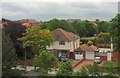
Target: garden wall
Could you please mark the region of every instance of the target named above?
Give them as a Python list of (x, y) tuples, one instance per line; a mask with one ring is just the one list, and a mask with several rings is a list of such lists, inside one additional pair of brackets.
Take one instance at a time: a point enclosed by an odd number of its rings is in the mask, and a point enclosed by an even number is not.
[(113, 53), (112, 54), (112, 61), (119, 62), (120, 62), (120, 53), (119, 52), (115, 52)]

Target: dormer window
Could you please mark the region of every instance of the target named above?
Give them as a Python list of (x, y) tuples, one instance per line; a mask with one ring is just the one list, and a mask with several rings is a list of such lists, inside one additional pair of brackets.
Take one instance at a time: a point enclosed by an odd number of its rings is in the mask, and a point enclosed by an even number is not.
[(59, 45), (65, 45), (65, 41), (59, 41)]

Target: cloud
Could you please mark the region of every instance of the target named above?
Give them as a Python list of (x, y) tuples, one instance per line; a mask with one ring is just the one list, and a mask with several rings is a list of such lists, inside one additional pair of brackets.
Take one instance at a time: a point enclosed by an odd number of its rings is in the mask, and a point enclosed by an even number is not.
[(71, 18), (71, 19), (73, 18), (82, 19), (95, 20), (97, 18), (101, 20), (109, 20), (117, 14), (118, 7), (117, 2), (27, 2), (21, 1), (23, 2), (3, 2), (2, 5), (2, 15), (4, 18), (8, 18), (13, 20), (18, 19), (29, 18), (45, 21), (45, 20), (49, 20), (54, 18), (63, 19), (67, 19)]

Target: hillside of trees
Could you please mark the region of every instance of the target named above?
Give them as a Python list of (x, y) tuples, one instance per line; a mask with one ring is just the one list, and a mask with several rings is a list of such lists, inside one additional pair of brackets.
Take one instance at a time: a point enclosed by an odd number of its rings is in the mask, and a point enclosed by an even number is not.
[[(53, 19), (49, 21), (45, 22), (42, 25), (38, 26), (42, 29), (48, 29), (52, 31), (53, 30), (57, 28), (61, 28), (67, 31), (69, 31), (75, 33), (81, 37), (85, 37), (96, 36), (96, 43), (100, 44), (104, 43), (102, 44), (109, 44), (111, 43), (110, 38), (111, 37), (112, 37), (114, 44), (115, 48), (117, 49), (120, 45), (118, 44), (119, 38), (120, 40), (119, 35), (119, 29), (120, 29), (118, 21), (119, 21), (119, 17), (120, 15), (118, 14), (113, 18), (109, 20), (111, 21), (102, 21), (98, 19), (94, 20), (96, 21), (80, 20), (75, 20), (71, 22), (72, 21), (67, 20), (63, 20)], [(29, 47), (23, 48), (23, 47), (22, 43), (18, 40), (17, 39), (22, 37), (23, 35), (24, 32), (25, 34), (25, 29), (26, 29), (23, 25), (22, 27), (22, 23), (15, 21), (8, 20), (3, 18), (2, 21), (2, 22), (6, 22), (8, 23), (4, 25), (4, 31), (5, 31), (7, 35), (9, 35), (10, 38), (13, 43), (13, 47), (14, 47), (18, 58), (20, 59), (24, 59), (24, 51), (28, 52), (27, 53), (27, 58), (32, 58), (34, 53), (33, 54), (33, 50)]]

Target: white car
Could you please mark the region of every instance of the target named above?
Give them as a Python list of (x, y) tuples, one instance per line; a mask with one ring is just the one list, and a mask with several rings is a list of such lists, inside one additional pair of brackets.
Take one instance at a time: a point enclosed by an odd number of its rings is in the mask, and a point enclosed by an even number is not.
[(94, 63), (100, 64), (102, 62), (101, 57), (96, 57), (95, 56)]

